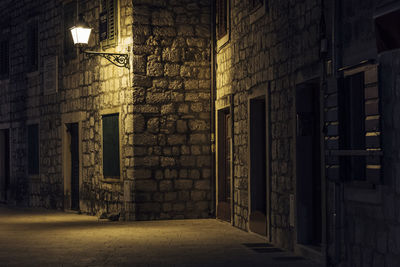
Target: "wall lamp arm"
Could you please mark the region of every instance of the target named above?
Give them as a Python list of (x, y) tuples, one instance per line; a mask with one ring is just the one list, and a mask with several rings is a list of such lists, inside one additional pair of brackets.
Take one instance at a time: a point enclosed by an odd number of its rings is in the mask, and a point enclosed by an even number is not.
[(129, 58), (129, 54), (121, 53), (108, 53), (92, 51), (88, 51), (86, 50), (80, 49), (83, 53), (90, 57), (96, 56), (100, 56), (106, 59), (113, 64), (119, 67), (124, 67), (130, 69)]

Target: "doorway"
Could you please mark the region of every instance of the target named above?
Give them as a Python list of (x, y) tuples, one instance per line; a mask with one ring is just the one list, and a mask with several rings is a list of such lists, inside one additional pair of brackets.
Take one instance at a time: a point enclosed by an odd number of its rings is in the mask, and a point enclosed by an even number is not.
[(79, 210), (79, 132), (78, 123), (67, 124), (67, 130), (69, 134), (70, 140), (70, 147), (69, 145), (70, 153), (70, 179), (71, 185), (70, 183), (71, 189), (71, 206), (70, 206), (72, 210)]
[(266, 172), (267, 168), (266, 163), (266, 108), (265, 97), (250, 100), (250, 112), (249, 116), (250, 120), (250, 185), (250, 207), (249, 226), (251, 231), (261, 235), (266, 236), (267, 232), (267, 185), (266, 181), (267, 179)]
[(296, 196), (297, 200), (297, 243), (309, 246), (317, 250), (321, 250), (322, 228), (322, 221), (321, 166), (321, 148), (320, 107), (319, 80), (314, 80), (297, 86), (296, 91), (296, 148), (296, 158), (297, 192)]
[(7, 201), (10, 182), (10, 153), (9, 146), (10, 142), (9, 135), (9, 130), (7, 129), (2, 129), (4, 130), (0, 130), (0, 202), (6, 203)]
[(218, 112), (218, 157), (217, 159), (218, 165), (217, 202), (217, 218), (226, 221), (231, 222), (231, 183), (232, 179), (231, 174), (231, 126), (232, 123), (231, 118), (231, 114), (229, 113), (229, 109), (225, 109)]

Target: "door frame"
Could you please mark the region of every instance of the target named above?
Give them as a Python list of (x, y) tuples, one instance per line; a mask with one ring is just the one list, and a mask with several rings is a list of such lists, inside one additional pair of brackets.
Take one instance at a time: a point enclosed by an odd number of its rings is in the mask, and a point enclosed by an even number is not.
[(62, 162), (64, 189), (64, 210), (71, 210), (71, 154), (70, 149), (71, 137), (67, 129), (67, 124), (76, 123), (78, 124), (78, 136), (79, 156), (78, 154), (79, 162), (79, 199), (79, 209), (82, 210), (82, 204), (80, 190), (81, 192), (82, 180), (82, 122), (86, 117), (86, 112), (75, 112), (73, 113), (62, 114), (61, 119), (62, 122), (60, 128), (62, 139)]
[[(216, 200), (215, 204), (216, 206), (216, 218), (219, 219), (218, 216), (219, 191), (219, 180), (221, 168), (220, 170), (220, 164), (218, 164), (218, 159), (220, 154), (221, 142), (220, 137), (221, 131), (220, 127), (221, 122), (221, 118), (220, 114), (224, 113), (229, 113), (231, 116), (231, 121), (233, 125), (233, 119), (231, 107), (231, 100), (229, 97), (221, 106), (221, 104), (216, 107), (215, 118), (216, 126), (216, 162), (215, 166), (216, 176), (215, 188)], [(233, 171), (233, 143), (232, 141), (233, 137), (232, 135), (230, 145), (231, 146), (230, 153), (231, 160), (230, 167), (231, 178), (230, 191), (230, 224), (234, 226), (234, 202), (233, 198), (234, 194), (234, 189), (233, 182), (234, 184)]]
[[(293, 145), (295, 153), (293, 153), (293, 177), (295, 177), (294, 206), (290, 209), (294, 211), (293, 225), (295, 232), (294, 252), (296, 253), (323, 263), (326, 258), (327, 235), (326, 230), (327, 224), (326, 215), (327, 217), (326, 196), (326, 189), (325, 164), (325, 152), (323, 126), (324, 128), (324, 93), (323, 88), (321, 85), (321, 77), (317, 75), (304, 80), (298, 81), (293, 88), (293, 96), (294, 96), (292, 128), (293, 137)], [(297, 108), (296, 101), (297, 89), (301, 86), (307, 86), (307, 84), (317, 85), (315, 90), (318, 90), (319, 106), (319, 119), (318, 117), (320, 132), (320, 161), (321, 191), (321, 251), (314, 250), (309, 246), (302, 243), (299, 243), (298, 236), (299, 227), (297, 217), (298, 219), (298, 195), (297, 184), (298, 180), (297, 173)]]
[(265, 238), (270, 242), (272, 241), (271, 230), (271, 167), (270, 163), (271, 155), (271, 143), (270, 110), (270, 82), (266, 85), (262, 85), (252, 90), (248, 97), (247, 106), (247, 122), (247, 130), (248, 138), (247, 149), (248, 177), (248, 227), (247, 231), (251, 232), (250, 227), (251, 201), (251, 177), (250, 162), (251, 158), (250, 133), (251, 129), (250, 124), (250, 117), (251, 113), (250, 110), (251, 100), (264, 99), (265, 103), (265, 131), (266, 135), (265, 137), (266, 145), (265, 149), (266, 157), (266, 178), (265, 176), (266, 182), (266, 234)]

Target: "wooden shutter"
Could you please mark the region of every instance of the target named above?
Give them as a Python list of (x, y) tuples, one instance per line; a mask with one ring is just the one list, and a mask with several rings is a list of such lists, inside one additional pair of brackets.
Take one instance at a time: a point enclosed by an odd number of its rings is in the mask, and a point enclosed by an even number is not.
[[(381, 142), (381, 134), (380, 119), (381, 119), (379, 103), (379, 93), (378, 70), (378, 65), (371, 65), (370, 67), (366, 68), (364, 72), (365, 108), (365, 137), (366, 149), (372, 151), (382, 151)], [(381, 157), (377, 156), (366, 157), (366, 179), (373, 183), (380, 183), (381, 179)]]
[(118, 37), (118, 0), (102, 0), (101, 3), (102, 7), (102, 11), (100, 15), (100, 40), (102, 41), (102, 45), (106, 47), (109, 46), (116, 45)]
[[(344, 76), (343, 83), (339, 88), (338, 100), (339, 118), (338, 122), (339, 128), (339, 150), (335, 151), (333, 150), (329, 151), (330, 156), (335, 155), (340, 156), (340, 173), (343, 178), (347, 180), (358, 180), (367, 181), (376, 184), (381, 182), (381, 154), (382, 156), (381, 141), (379, 95), (378, 70), (377, 65), (370, 64), (359, 67), (350, 69), (344, 71)], [(326, 157), (332, 159), (333, 157)]]
[(39, 174), (39, 135), (38, 126), (39, 125), (35, 124), (33, 125), (29, 125), (28, 128), (28, 174), (32, 175)]
[(119, 114), (112, 114), (103, 116), (102, 120), (103, 134), (103, 174), (105, 178), (120, 178), (120, 164), (119, 141)]

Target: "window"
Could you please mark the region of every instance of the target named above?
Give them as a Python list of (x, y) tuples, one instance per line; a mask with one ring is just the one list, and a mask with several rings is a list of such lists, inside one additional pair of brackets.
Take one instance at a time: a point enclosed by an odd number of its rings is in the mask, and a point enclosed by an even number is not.
[(31, 175), (35, 175), (39, 174), (39, 131), (38, 124), (28, 125), (28, 174)]
[(219, 40), (226, 36), (228, 33), (228, 1), (230, 0), (217, 0), (216, 3), (216, 10), (217, 14), (216, 21), (217, 29), (216, 31), (217, 35), (217, 39)]
[(103, 47), (111, 46), (117, 44), (118, 34), (118, 0), (101, 0), (101, 11), (99, 19), (100, 40)]
[(103, 115), (102, 118), (103, 142), (103, 174), (104, 178), (120, 178), (120, 163), (119, 140), (119, 114), (111, 114), (109, 115)]
[(343, 84), (341, 88), (339, 99), (339, 106), (340, 116), (339, 120), (340, 142), (340, 148), (344, 150), (348, 150), (348, 156), (341, 157), (340, 162), (341, 173), (346, 180), (368, 181), (374, 183), (379, 183), (381, 166), (379, 154), (373, 155), (373, 152), (381, 152), (380, 137), (380, 120), (379, 101), (378, 78), (377, 65), (370, 65), (361, 69), (345, 72)]
[(77, 3), (75, 0), (64, 5), (64, 12), (63, 16), (64, 24), (64, 61), (68, 61), (76, 58), (77, 54), (76, 53), (76, 49), (73, 42), (70, 30), (70, 28), (74, 26), (75, 24), (75, 19), (77, 16)]
[(219, 49), (223, 47), (229, 40), (230, 36), (230, 0), (217, 0), (216, 3), (216, 29), (217, 45), (217, 49)]
[(7, 78), (9, 74), (9, 41), (7, 40), (1, 40), (0, 43), (0, 78)]
[(27, 63), (26, 67), (28, 72), (38, 71), (39, 61), (39, 38), (38, 25), (38, 21), (37, 19), (33, 19), (28, 23), (27, 32)]

